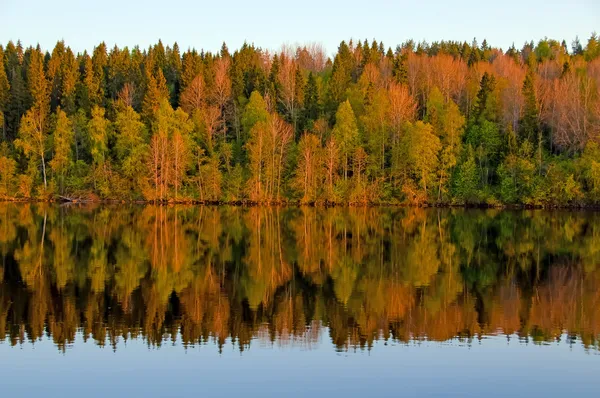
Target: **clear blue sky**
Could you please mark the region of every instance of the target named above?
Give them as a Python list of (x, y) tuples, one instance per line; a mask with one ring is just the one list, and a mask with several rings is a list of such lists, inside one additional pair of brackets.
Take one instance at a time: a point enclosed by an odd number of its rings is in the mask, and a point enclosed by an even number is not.
[(20, 39), (25, 46), (39, 44), (45, 49), (51, 49), (58, 40), (63, 39), (76, 51), (88, 50), (101, 41), (105, 41), (108, 45), (131, 46), (138, 44), (144, 48), (161, 38), (166, 45), (177, 41), (182, 49), (193, 47), (216, 51), (225, 40), (230, 49), (238, 48), (244, 41), (252, 42), (264, 48), (279, 49), (281, 45), (316, 41), (322, 43), (329, 54), (335, 51), (340, 40), (352, 38), (382, 40), (386, 46), (392, 47), (408, 39), (433, 41), (442, 39), (471, 41), (475, 37), (481, 42), (485, 37), (490, 44), (505, 49), (514, 42), (519, 48), (525, 41), (541, 39), (545, 36), (570, 43), (577, 36), (585, 43), (592, 31), (600, 31), (600, 0), (506, 0), (492, 2), (481, 0), (435, 0), (409, 1), (372, 0), (360, 1), (317, 0), (289, 1), (265, 0), (178, 0), (172, 1), (108, 0), (94, 1), (72, 0), (0, 0), (0, 43)]

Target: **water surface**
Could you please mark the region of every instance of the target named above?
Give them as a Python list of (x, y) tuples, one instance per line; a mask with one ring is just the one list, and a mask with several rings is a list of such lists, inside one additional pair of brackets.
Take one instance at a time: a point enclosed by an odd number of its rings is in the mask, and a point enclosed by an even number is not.
[(375, 208), (261, 208), (178, 206), (88, 206), (0, 203), (0, 336), (0, 366), (5, 392), (10, 395), (149, 395), (154, 396), (203, 395), (295, 396), (338, 394), (350, 396), (370, 394), (482, 396), (579, 394), (592, 397), (599, 392), (600, 355), (600, 213), (593, 212)]

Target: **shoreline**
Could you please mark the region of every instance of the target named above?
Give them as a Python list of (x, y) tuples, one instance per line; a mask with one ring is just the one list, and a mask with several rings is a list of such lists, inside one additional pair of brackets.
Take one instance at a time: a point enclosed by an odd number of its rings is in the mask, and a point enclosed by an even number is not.
[(271, 201), (259, 202), (246, 200), (234, 201), (173, 200), (167, 201), (137, 200), (102, 199), (75, 199), (69, 198), (47, 199), (36, 199), (28, 198), (18, 199), (13, 198), (9, 199), (0, 199), (0, 202), (11, 203), (53, 203), (65, 205), (100, 204), (127, 204), (167, 206), (176, 205), (215, 206), (254, 207), (304, 207), (327, 208), (340, 207), (369, 208), (382, 207), (412, 208), (483, 209), (512, 210), (589, 210), (600, 211), (600, 204), (596, 205), (583, 204), (573, 205), (535, 205), (513, 204), (464, 204), (442, 203), (426, 203), (418, 204), (383, 202), (377, 203), (327, 202), (321, 201), (313, 202), (291, 201)]

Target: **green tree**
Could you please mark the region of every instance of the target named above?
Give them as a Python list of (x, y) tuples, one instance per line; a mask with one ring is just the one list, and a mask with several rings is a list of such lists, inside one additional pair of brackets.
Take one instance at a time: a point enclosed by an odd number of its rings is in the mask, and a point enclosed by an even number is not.
[(0, 146), (0, 198), (4, 199), (11, 198), (15, 196), (16, 189), (15, 189), (17, 165), (15, 160), (10, 155), (7, 143), (2, 143)]
[(405, 126), (405, 131), (400, 144), (405, 157), (405, 161), (410, 175), (417, 179), (421, 188), (427, 197), (428, 186), (439, 163), (438, 156), (441, 146), (440, 140), (433, 132), (433, 127), (429, 124), (418, 121), (414, 124), (407, 122)]
[(167, 87), (166, 80), (161, 69), (157, 69), (156, 73), (146, 72), (146, 89), (142, 106), (143, 115), (149, 120), (153, 118), (155, 113), (159, 108), (162, 100), (169, 99), (169, 91)]
[(448, 184), (461, 150), (461, 141), (465, 123), (465, 119), (455, 102), (450, 99), (448, 102), (445, 101), (442, 92), (435, 86), (431, 92), (427, 104), (427, 111), (425, 120), (433, 125), (433, 131), (439, 137), (442, 144), (442, 150), (440, 154), (440, 166), (438, 172), (439, 177), (438, 192), (438, 200), (444, 200), (444, 194), (448, 192)]
[(145, 167), (144, 162), (147, 151), (147, 143), (146, 145), (147, 131), (146, 126), (142, 122), (139, 114), (130, 106), (117, 113), (115, 124), (116, 139), (115, 148), (117, 158), (120, 163), (121, 173), (128, 183), (127, 191), (133, 197), (141, 191), (142, 179), (143, 173), (141, 172)]
[(29, 159), (32, 164), (39, 163), (41, 165), (44, 189), (47, 189), (46, 163), (46, 153), (49, 149), (48, 136), (46, 122), (46, 116), (37, 106), (29, 110), (23, 117), (20, 125), (18, 138), (15, 141), (15, 147), (21, 149), (25, 155)]
[(499, 167), (498, 174), (500, 181), (500, 191), (502, 199), (506, 203), (527, 203), (531, 202), (531, 194), (532, 194), (535, 175), (535, 165), (531, 160), (533, 153), (533, 146), (529, 141), (525, 141), (522, 145), (518, 154), (509, 153)]
[(23, 57), (22, 48), (19, 41), (16, 46), (11, 42), (9, 42), (4, 53), (5, 65), (8, 81), (9, 79), (10, 95), (4, 114), (5, 126), (5, 138), (14, 138), (18, 134), (21, 118), (29, 108), (28, 99), (28, 92), (24, 76), (24, 68), (22, 63)]
[(479, 195), (478, 191), (479, 183), (479, 177), (474, 152), (471, 146), (469, 144), (464, 152), (464, 159), (458, 166), (453, 176), (453, 193), (455, 200), (462, 204), (471, 203), (477, 203)]
[(526, 75), (523, 85), (522, 91), (524, 100), (523, 114), (520, 125), (520, 132), (521, 140), (526, 140), (533, 142), (537, 139), (540, 132), (539, 121), (538, 117), (539, 113), (537, 105), (536, 93), (533, 73), (530, 69)]
[(54, 128), (52, 134), (52, 143), (53, 157), (49, 164), (58, 181), (58, 185), (60, 193), (64, 193), (65, 183), (65, 179), (70, 167), (72, 159), (72, 147), (74, 134), (71, 123), (66, 113), (59, 107), (54, 117)]
[(306, 87), (304, 91), (304, 98), (303, 121), (302, 126), (305, 127), (312, 125), (312, 123), (318, 119), (320, 115), (320, 109), (319, 90), (315, 76), (311, 71), (308, 76)]
[(241, 121), (244, 133), (247, 135), (255, 124), (262, 121), (263, 122), (267, 120), (269, 113), (268, 113), (266, 104), (261, 94), (257, 91), (253, 91), (250, 96), (249, 101), (243, 113)]
[(10, 98), (10, 86), (6, 72), (4, 62), (4, 52), (0, 45), (0, 127), (2, 130), (2, 136), (5, 141), (7, 136), (5, 115), (7, 111)]
[(600, 202), (600, 144), (589, 140), (584, 150), (581, 160), (583, 171), (583, 175), (587, 188), (589, 197), (592, 202), (596, 204)]
[(90, 151), (92, 159), (92, 163), (93, 173), (92, 177), (94, 188), (101, 192), (102, 195), (106, 197), (110, 194), (109, 181), (108, 145), (108, 140), (110, 123), (105, 117), (105, 112), (104, 108), (94, 105), (91, 112), (91, 118), (88, 123), (87, 128), (90, 141)]
[(348, 177), (348, 173), (351, 159), (350, 158), (360, 141), (359, 131), (356, 118), (349, 101), (347, 100), (340, 104), (336, 114), (336, 122), (332, 131), (332, 134), (335, 138), (339, 146), (345, 181)]
[(332, 110), (336, 109), (346, 98), (346, 92), (352, 80), (352, 74), (354, 67), (354, 60), (349, 46), (343, 40), (339, 47), (333, 63), (332, 73), (329, 85), (329, 109)]

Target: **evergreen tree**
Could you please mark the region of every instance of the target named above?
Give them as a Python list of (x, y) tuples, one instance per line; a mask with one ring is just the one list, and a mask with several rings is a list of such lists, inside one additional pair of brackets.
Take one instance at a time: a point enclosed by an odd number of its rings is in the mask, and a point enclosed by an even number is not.
[(527, 140), (531, 142), (535, 141), (540, 131), (538, 117), (538, 111), (533, 72), (530, 70), (526, 75), (522, 89), (524, 100), (523, 114), (520, 125), (520, 132), (521, 140)]
[(31, 48), (28, 50), (29, 56), (29, 62), (27, 72), (27, 83), (32, 102), (32, 107), (39, 111), (40, 115), (45, 118), (50, 110), (50, 92), (48, 82), (45, 75), (44, 68), (44, 57), (39, 46), (35, 49)]
[(2, 129), (2, 136), (5, 141), (7, 138), (6, 124), (5, 115), (7, 111), (10, 98), (10, 86), (6, 72), (4, 62), (4, 51), (0, 45), (0, 129)]
[(158, 109), (163, 99), (169, 99), (169, 91), (166, 84), (166, 79), (165, 79), (161, 69), (157, 69), (155, 73), (153, 74), (147, 71), (146, 78), (146, 90), (142, 106), (144, 116), (149, 120), (151, 120)]
[(343, 40), (339, 47), (338, 52), (334, 60), (331, 78), (329, 84), (329, 109), (336, 109), (346, 98), (346, 91), (352, 80), (353, 64), (352, 55), (348, 46)]
[(5, 50), (6, 69), (7, 77), (9, 81), (10, 92), (8, 104), (6, 106), (6, 111), (4, 116), (6, 128), (6, 137), (12, 139), (17, 135), (21, 119), (29, 107), (27, 89), (24, 77), (24, 71), (22, 65), (23, 56), (20, 41), (16, 46), (10, 41)]
[(408, 60), (408, 56), (407, 52), (403, 51), (397, 54), (394, 60), (393, 68), (392, 72), (395, 79), (398, 83), (402, 84), (406, 84), (408, 81), (408, 68), (407, 64)]
[(316, 79), (313, 73), (309, 72), (308, 78), (304, 92), (304, 96), (303, 100), (304, 104), (303, 119), (303, 126), (309, 126), (313, 122), (319, 118), (320, 114), (320, 110), (319, 91)]

